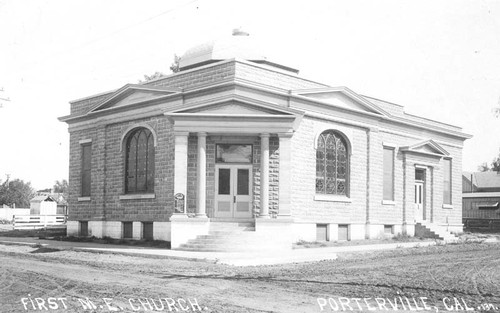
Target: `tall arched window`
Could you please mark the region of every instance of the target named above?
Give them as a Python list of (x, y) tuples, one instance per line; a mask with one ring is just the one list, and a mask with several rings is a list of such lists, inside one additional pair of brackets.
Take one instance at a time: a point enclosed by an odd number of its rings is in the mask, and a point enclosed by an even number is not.
[(154, 156), (155, 152), (154, 145), (154, 138), (152, 132), (146, 128), (136, 128), (128, 135), (126, 143), (126, 162), (125, 193), (150, 193), (154, 192)]
[(349, 177), (349, 161), (348, 146), (344, 138), (336, 132), (332, 130), (327, 130), (320, 134), (317, 145), (316, 158), (316, 194), (348, 195)]

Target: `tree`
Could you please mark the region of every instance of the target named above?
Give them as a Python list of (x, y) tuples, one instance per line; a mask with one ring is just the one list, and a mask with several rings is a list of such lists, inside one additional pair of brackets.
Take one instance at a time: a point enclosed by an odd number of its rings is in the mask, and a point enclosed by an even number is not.
[(0, 205), (16, 206), (22, 208), (30, 208), (30, 201), (35, 195), (35, 191), (32, 187), (30, 182), (25, 182), (19, 179), (10, 180), (8, 175), (7, 178), (0, 186)]
[(483, 172), (489, 171), (493, 171), (500, 172), (500, 155), (493, 159), (490, 165), (489, 163), (485, 162), (478, 166), (478, 171)]
[(484, 162), (478, 166), (478, 171), (483, 172), (489, 171), (490, 170), (489, 166), (487, 162)]
[(158, 71), (151, 75), (144, 75), (144, 80), (139, 80), (140, 83), (148, 82), (162, 77), (165, 76), (162, 72), (158, 72)]
[(56, 193), (62, 193), (65, 200), (66, 199), (67, 201), (68, 197), (69, 188), (68, 181), (65, 179), (60, 180), (62, 181), (57, 180), (54, 185), (53, 188), (53, 192)]
[(494, 159), (491, 164), (491, 170), (493, 171), (500, 172), (500, 155)]
[[(165, 76), (166, 76), (164, 73), (157, 71), (154, 74), (150, 75), (144, 75), (144, 80), (139, 80), (139, 83), (143, 83), (147, 82), (164, 77)], [(181, 57), (180, 57), (175, 54), (174, 55), (174, 60), (172, 64), (170, 65), (170, 69), (172, 73), (176, 73), (180, 71), (180, 63)]]

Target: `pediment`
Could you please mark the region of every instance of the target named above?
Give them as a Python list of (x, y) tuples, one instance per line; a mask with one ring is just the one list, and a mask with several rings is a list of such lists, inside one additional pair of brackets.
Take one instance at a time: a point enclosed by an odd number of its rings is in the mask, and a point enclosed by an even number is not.
[(357, 94), (351, 90), (345, 87), (337, 87), (335, 88), (327, 88), (303, 90), (295, 90), (293, 94), (327, 104), (330, 104), (337, 107), (383, 115), (387, 115), (383, 110), (365, 98)]
[(151, 87), (153, 86), (139, 85), (128, 84), (117, 90), (109, 97), (92, 109), (90, 112), (95, 112), (107, 109), (123, 107), (155, 100), (166, 96), (175, 94), (180, 92), (180, 90), (173, 88)]
[(411, 152), (429, 155), (436, 156), (444, 157), (450, 155), (443, 147), (434, 141), (432, 140), (427, 140), (425, 141), (416, 143), (416, 144), (409, 146), (401, 147), (400, 150), (404, 152)]
[(201, 103), (193, 104), (176, 109), (175, 109), (169, 113), (177, 113), (199, 115), (216, 115), (220, 116), (235, 115), (253, 115), (257, 116), (268, 115), (279, 115), (281, 116), (286, 115), (293, 116), (299, 114), (300, 116), (303, 112), (298, 111), (271, 103), (237, 96), (233, 96), (231, 97), (226, 97), (218, 99), (214, 99)]

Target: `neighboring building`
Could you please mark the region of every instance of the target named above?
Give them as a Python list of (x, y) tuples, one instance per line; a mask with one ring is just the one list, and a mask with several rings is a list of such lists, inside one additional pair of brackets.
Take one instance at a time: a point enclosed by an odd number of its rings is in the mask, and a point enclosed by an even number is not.
[[(69, 215), (68, 235), (85, 235), (158, 239), (171, 241), (173, 248), (179, 248), (189, 240), (202, 242), (202, 235), (234, 225), (229, 222), (248, 222), (248, 229), (262, 245), (288, 247), (295, 241), (362, 239), (402, 233), (414, 236), (416, 222), (424, 221), (447, 227), (449, 231), (462, 232), (461, 183), (463, 141), (472, 136), (463, 133), (461, 128), (405, 113), (402, 106), (356, 93), (345, 87), (332, 87), (300, 77), (297, 70), (268, 60), (248, 48), (249, 36), (234, 36), (190, 49), (181, 59), (180, 72), (142, 84), (128, 84), (116, 90), (71, 101), (71, 114), (59, 119), (69, 125), (70, 139)], [(248, 232), (233, 235), (233, 239), (251, 237)]]
[(30, 215), (56, 215), (57, 213), (57, 200), (53, 197), (49, 195), (37, 195), (31, 200), (30, 201)]
[(55, 200), (57, 204), (56, 214), (59, 215), (67, 215), (67, 209), (68, 205), (67, 201), (64, 197), (64, 193), (56, 193), (52, 192), (52, 189), (47, 189), (45, 190), (37, 191), (36, 196), (47, 196), (51, 197), (51, 199)]
[(465, 225), (481, 224), (481, 220), (487, 220), (493, 222), (500, 222), (500, 173), (495, 171), (487, 171), (485, 172), (463, 172), (462, 181), (463, 189), (463, 220)]

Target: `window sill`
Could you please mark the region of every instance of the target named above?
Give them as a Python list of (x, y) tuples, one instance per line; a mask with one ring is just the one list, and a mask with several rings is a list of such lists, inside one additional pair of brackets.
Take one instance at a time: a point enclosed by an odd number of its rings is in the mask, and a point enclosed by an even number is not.
[(132, 194), (120, 195), (119, 198), (121, 200), (127, 200), (144, 199), (153, 199), (155, 198), (155, 194), (153, 193), (151, 194)]
[(442, 207), (444, 209), (453, 209), (454, 208), (453, 205), (449, 204), (443, 204)]
[(396, 202), (392, 200), (382, 200), (382, 204), (385, 205), (396, 205)]
[(351, 199), (346, 196), (334, 195), (327, 195), (317, 194), (314, 196), (314, 200), (317, 201), (337, 202), (351, 203), (352, 201)]
[(89, 197), (78, 197), (78, 202), (82, 202), (91, 201), (90, 195)]

